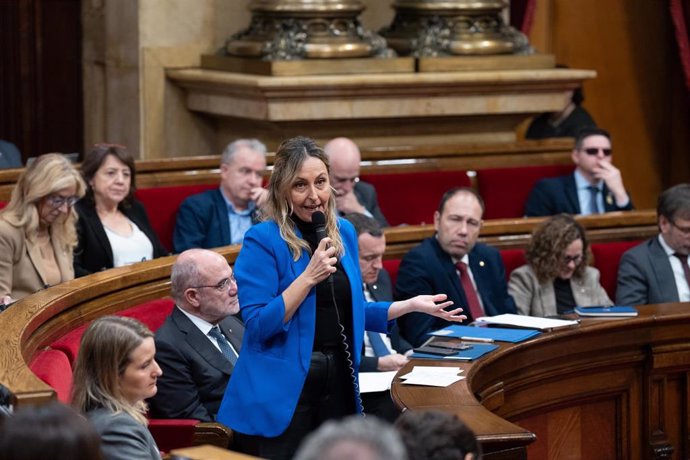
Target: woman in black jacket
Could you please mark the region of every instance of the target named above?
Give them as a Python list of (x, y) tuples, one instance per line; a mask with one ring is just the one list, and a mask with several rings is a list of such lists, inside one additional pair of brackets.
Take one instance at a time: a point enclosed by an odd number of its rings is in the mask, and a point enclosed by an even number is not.
[(74, 254), (74, 262), (75, 276), (82, 276), (109, 268), (121, 266), (168, 255), (168, 251), (163, 247), (151, 226), (143, 205), (134, 198), (135, 184), (134, 160), (124, 146), (113, 144), (96, 144), (86, 156), (81, 168), (84, 179), (88, 186), (86, 196), (75, 205), (79, 217), (77, 227), (79, 244)]

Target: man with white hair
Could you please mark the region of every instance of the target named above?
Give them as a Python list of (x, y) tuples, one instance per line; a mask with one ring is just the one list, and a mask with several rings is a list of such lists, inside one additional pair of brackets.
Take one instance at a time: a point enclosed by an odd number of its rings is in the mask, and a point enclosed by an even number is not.
[(258, 220), (257, 212), (267, 196), (267, 190), (262, 188), (263, 174), (266, 169), (266, 146), (256, 139), (240, 139), (228, 145), (222, 155), (220, 168), (221, 182), (219, 188), (193, 195), (184, 200), (178, 211), (173, 237), (174, 252), (178, 253), (191, 248), (211, 248), (242, 243), (244, 233)]

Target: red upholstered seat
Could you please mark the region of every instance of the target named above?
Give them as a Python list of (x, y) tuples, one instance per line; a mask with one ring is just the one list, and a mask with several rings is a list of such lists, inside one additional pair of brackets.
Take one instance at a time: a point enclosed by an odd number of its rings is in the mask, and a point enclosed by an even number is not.
[(175, 302), (170, 298), (165, 298), (163, 299), (158, 299), (143, 303), (117, 313), (117, 315), (135, 318), (145, 324), (148, 328), (154, 332), (162, 325), (166, 318), (171, 312)]
[(72, 368), (69, 360), (66, 354), (59, 350), (51, 349), (47, 349), (38, 353), (28, 366), (36, 376), (56, 391), (58, 400), (64, 403), (69, 403), (71, 395), (73, 381)]
[(149, 419), (148, 428), (156, 442), (159, 449), (163, 452), (169, 452), (170, 450), (192, 445), (195, 431), (195, 426), (199, 424), (199, 420), (193, 419)]
[(214, 188), (218, 188), (217, 184), (207, 185), (188, 185), (172, 186), (138, 189), (136, 192), (136, 197), (144, 206), (151, 223), (152, 227), (158, 236), (161, 242), (168, 250), (172, 250), (172, 239), (176, 218), (178, 208), (184, 199), (191, 195), (205, 191)]
[(511, 272), (515, 269), (525, 264), (526, 263), (525, 256), (525, 249), (505, 249), (500, 251), (500, 254), (504, 264), (505, 268), (506, 279), (508, 280)]
[(524, 216), (524, 209), (525, 203), (535, 183), (542, 178), (555, 177), (570, 174), (574, 169), (574, 165), (549, 165), (545, 166), (536, 166), (505, 168), (494, 168), (478, 170), (477, 175), (478, 190), (485, 202), (486, 209), (484, 215), (484, 219), (506, 218), (516, 218)]
[(85, 324), (70, 331), (51, 344), (51, 348), (58, 350), (64, 353), (68, 359), (70, 365), (73, 365), (76, 359), (80, 346), (81, 338), (88, 324)]
[(406, 224), (413, 225), (433, 223), (433, 215), (444, 192), (454, 187), (465, 186), (470, 186), (470, 181), (465, 171), (455, 170), (457, 171), (438, 171), (407, 173), (369, 174), (360, 176), (362, 180), (372, 184), (376, 188), (380, 208), (391, 226)]
[(624, 252), (642, 242), (637, 240), (635, 241), (628, 241), (601, 243), (595, 243), (591, 245), (591, 249), (594, 260), (594, 266), (598, 268), (601, 274), (600, 283), (611, 299), (615, 301), (618, 268), (620, 260)]
[(394, 289), (396, 284), (398, 271), (401, 263), (401, 259), (390, 259), (386, 260), (383, 260), (383, 268), (389, 273), (391, 281), (392, 286)]

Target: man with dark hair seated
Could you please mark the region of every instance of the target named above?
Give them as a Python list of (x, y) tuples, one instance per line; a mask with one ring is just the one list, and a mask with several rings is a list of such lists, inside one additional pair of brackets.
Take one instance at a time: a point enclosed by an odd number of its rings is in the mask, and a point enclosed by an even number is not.
[(176, 306), (155, 335), (156, 354), (155, 358), (164, 373), (157, 380), (158, 392), (149, 402), (151, 415), (156, 418), (191, 418), (203, 421), (214, 421), (236, 361), (243, 337), (244, 327), (241, 321), (233, 316), (239, 311), (236, 283), (231, 269), (226, 260), (218, 253), (203, 249), (191, 249), (180, 254), (172, 267), (171, 290)]
[(679, 184), (663, 192), (659, 197), (657, 211), (659, 234), (624, 253), (619, 264), (616, 300), (619, 305), (638, 305), (671, 302), (690, 302), (690, 268), (687, 263), (690, 252), (690, 184)]
[[(374, 302), (381, 301), (393, 301), (392, 285), (388, 272), (383, 268), (382, 261), (386, 246), (386, 241), (381, 225), (374, 219), (362, 214), (352, 213), (345, 216), (354, 226), (358, 236), (359, 262), (363, 283), (363, 289), (366, 300)], [(363, 355), (359, 372), (397, 371), (409, 361), (404, 354), (412, 349), (411, 345), (400, 336), (397, 323), (388, 335), (378, 332), (366, 331), (364, 337)], [(401, 412), (392, 402), (389, 391), (382, 392), (362, 393), (362, 400), (365, 413), (378, 416), (389, 421), (394, 421)]]
[(457, 416), (438, 411), (407, 411), (395, 422), (395, 427), (401, 435), (407, 450), (409, 460), (478, 460), (482, 458), (481, 447), (474, 434)]
[(599, 128), (588, 128), (580, 131), (575, 140), (575, 145), (571, 155), (576, 168), (573, 174), (554, 178), (543, 179), (536, 183), (527, 200), (525, 207), (525, 216), (548, 216), (562, 213), (588, 215), (616, 211), (625, 211), (633, 209), (633, 204), (624, 186), (620, 171), (612, 163), (611, 137), (607, 131)]
[[(457, 306), (461, 307), (468, 323), (484, 316), (493, 316), (505, 313), (516, 313), (516, 307), (512, 297), (508, 294), (504, 265), (498, 250), (490, 246), (477, 242), (483, 221), (484, 203), (480, 196), (471, 188), (454, 188), (445, 193), (434, 216), (435, 235), (423, 240), (421, 244), (410, 250), (403, 259), (396, 280), (396, 299), (402, 300), (422, 294), (443, 293)], [(417, 313), (409, 313), (399, 318), (398, 322), (402, 336), (414, 346), (419, 346), (428, 338), (427, 334), (453, 324), (442, 319)]]

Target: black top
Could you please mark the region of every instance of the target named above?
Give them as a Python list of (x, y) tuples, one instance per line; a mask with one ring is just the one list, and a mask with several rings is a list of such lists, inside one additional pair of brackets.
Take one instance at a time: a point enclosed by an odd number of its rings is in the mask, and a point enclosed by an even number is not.
[[(313, 351), (321, 351), (327, 349), (342, 348), (341, 324), (349, 344), (351, 344), (352, 330), (352, 300), (350, 283), (340, 261), (336, 265), (336, 272), (332, 275), (333, 281), (331, 282), (327, 279), (319, 283), (316, 287), (316, 322)], [(303, 238), (309, 245), (313, 253), (318, 245), (315, 227), (312, 223), (305, 222), (294, 216), (290, 216), (302, 234)]]
[(562, 314), (572, 310), (576, 306), (572, 291), (570, 280), (565, 280), (560, 278), (556, 278), (553, 283), (556, 300), (557, 310), (558, 314)]

